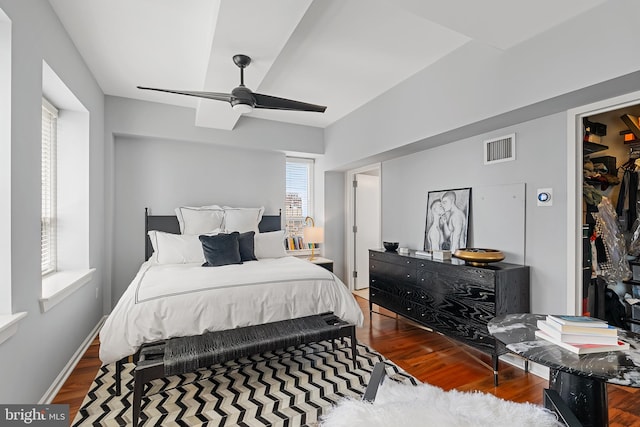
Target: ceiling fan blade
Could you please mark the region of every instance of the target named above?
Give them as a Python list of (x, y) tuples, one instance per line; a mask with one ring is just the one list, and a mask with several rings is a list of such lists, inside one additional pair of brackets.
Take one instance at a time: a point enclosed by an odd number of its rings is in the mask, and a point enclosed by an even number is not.
[(254, 108), (284, 110), (303, 111), (307, 111), (324, 113), (326, 109), (326, 106), (317, 105), (288, 99), (255, 93), (253, 93), (256, 102)]
[(163, 89), (137, 86), (138, 89), (156, 91), (164, 92), (168, 93), (184, 95), (209, 99), (221, 101), (231, 102), (232, 96), (226, 93), (207, 92), (201, 91), (183, 91)]

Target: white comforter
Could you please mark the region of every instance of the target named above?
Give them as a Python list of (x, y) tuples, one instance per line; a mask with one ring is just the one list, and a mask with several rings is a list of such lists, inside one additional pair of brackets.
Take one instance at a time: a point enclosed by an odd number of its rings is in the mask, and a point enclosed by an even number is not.
[(219, 267), (202, 267), (198, 264), (158, 264), (148, 261), (144, 263), (108, 318), (100, 332), (100, 358), (104, 364), (111, 363), (136, 352), (142, 344), (173, 337), (196, 335), (209, 331), (222, 330), (277, 321), (330, 311), (346, 321), (361, 325), (364, 317), (357, 303), (344, 284), (331, 272), (298, 258), (286, 257), (247, 262), (241, 265), (231, 265)]

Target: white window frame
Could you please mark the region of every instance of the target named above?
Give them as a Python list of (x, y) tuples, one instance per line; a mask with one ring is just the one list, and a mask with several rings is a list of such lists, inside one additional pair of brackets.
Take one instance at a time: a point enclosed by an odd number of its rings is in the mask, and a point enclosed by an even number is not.
[(0, 11), (0, 91), (3, 95), (0, 100), (0, 234), (4, 237), (0, 242), (0, 345), (17, 333), (19, 321), (27, 316), (26, 312), (13, 312), (11, 299), (12, 289), (12, 282), (11, 259), (12, 255), (11, 200), (11, 171), (12, 167), (11, 158), (12, 143), (11, 132), (11, 102), (12, 98), (11, 57), (12, 46), (11, 41), (11, 21), (1, 8)]
[(41, 175), (42, 179), (41, 198), (42, 202), (41, 227), (41, 269), (43, 277), (56, 272), (57, 268), (57, 148), (57, 129), (58, 109), (43, 97), (42, 102), (42, 153)]
[[(314, 218), (314, 174), (315, 160), (311, 158), (287, 157), (286, 159), (286, 163), (296, 163), (308, 165), (307, 204), (307, 216)], [(295, 250), (291, 251), (287, 249), (289, 253), (294, 253), (300, 255), (305, 255), (312, 252), (310, 249)], [(287, 225), (287, 219), (288, 219), (286, 207), (285, 208), (285, 231), (288, 238), (289, 236), (289, 231)], [(304, 221), (305, 217), (300, 218)], [(286, 171), (285, 173), (285, 180), (286, 178)]]
[[(80, 289), (93, 281), (95, 269), (90, 267), (89, 258), (89, 217), (90, 113), (49, 65), (43, 59), (42, 66), (42, 97), (47, 99), (50, 104), (59, 106), (57, 131), (55, 189), (56, 187), (55, 230), (56, 245), (55, 254), (56, 270), (42, 277), (42, 289), (39, 301), (41, 312), (45, 313)], [(95, 298), (99, 297), (100, 287), (96, 286)]]

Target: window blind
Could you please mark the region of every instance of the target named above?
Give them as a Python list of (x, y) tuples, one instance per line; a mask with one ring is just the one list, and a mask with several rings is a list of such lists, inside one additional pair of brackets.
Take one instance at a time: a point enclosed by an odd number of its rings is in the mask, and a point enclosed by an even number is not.
[(313, 200), (313, 159), (287, 158), (286, 165), (286, 189), (285, 212), (285, 222), (286, 232), (289, 237), (303, 236), (304, 221), (306, 216), (312, 216)]
[(58, 110), (45, 99), (43, 97), (42, 106), (42, 134), (41, 165), (41, 267), (43, 276), (56, 270), (56, 173), (57, 124)]

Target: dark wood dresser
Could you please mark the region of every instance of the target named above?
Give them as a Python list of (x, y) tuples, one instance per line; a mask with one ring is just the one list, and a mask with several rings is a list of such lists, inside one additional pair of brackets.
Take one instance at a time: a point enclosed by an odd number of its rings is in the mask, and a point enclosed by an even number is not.
[(506, 263), (494, 263), (484, 267), (471, 266), (458, 259), (439, 261), (415, 256), (413, 251), (406, 255), (380, 250), (370, 250), (369, 273), (370, 280), (369, 297), (370, 317), (373, 310), (373, 303), (428, 327), (438, 332), (481, 350), (492, 356), (495, 382), (497, 386), (498, 356), (505, 351), (497, 347), (495, 339), (488, 333), (487, 322), (498, 315), (514, 313), (528, 313), (530, 309), (529, 267)]

